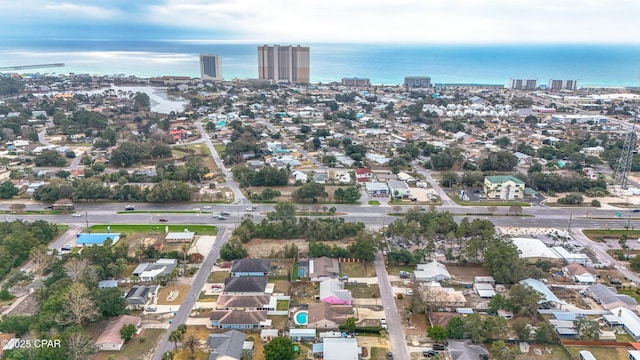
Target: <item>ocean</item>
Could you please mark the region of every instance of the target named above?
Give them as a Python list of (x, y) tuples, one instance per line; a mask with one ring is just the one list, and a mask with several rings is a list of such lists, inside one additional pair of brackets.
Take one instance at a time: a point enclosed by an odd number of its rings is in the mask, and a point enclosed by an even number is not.
[[(609, 87), (640, 86), (640, 45), (428, 45), (406, 44), (300, 44), (310, 46), (311, 82), (339, 81), (344, 77), (369, 78), (373, 84), (401, 84), (405, 75), (431, 76), (433, 83), (457, 83), (508, 84), (511, 78), (537, 79), (539, 85), (546, 85), (550, 79), (578, 79), (578, 86), (605, 86)], [(199, 53), (221, 54), (224, 79), (257, 78), (257, 44), (178, 40), (150, 41), (76, 40), (50, 39), (29, 41), (3, 40), (0, 44), (0, 67), (63, 62), (64, 68), (39, 69), (32, 72), (101, 74), (105, 75), (122, 74), (144, 77), (171, 75), (199, 77)]]

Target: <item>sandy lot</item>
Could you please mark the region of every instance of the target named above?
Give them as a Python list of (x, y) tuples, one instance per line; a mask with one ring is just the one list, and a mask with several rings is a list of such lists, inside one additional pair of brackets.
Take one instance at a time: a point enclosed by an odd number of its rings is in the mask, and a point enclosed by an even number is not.
[[(189, 285), (169, 285), (165, 287), (162, 287), (159, 291), (158, 299), (157, 304), (160, 305), (178, 305), (182, 303), (187, 294), (189, 289)], [(172, 291), (178, 291), (177, 296), (172, 300), (168, 300), (168, 297)]]

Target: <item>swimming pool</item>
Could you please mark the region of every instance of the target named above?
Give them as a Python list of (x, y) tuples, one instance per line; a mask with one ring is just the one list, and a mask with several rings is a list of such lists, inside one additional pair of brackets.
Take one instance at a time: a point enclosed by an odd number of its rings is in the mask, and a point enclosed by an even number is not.
[(306, 311), (300, 311), (295, 314), (294, 318), (294, 322), (298, 325), (306, 325), (308, 322), (308, 311), (304, 310)]

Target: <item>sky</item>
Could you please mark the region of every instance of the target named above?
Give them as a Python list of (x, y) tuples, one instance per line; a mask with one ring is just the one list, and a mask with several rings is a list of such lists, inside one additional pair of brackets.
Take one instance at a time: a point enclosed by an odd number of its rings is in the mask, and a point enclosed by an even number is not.
[(262, 43), (282, 42), (315, 43), (321, 42), (332, 43), (421, 43), (466, 44), (500, 43), (511, 44), (561, 43), (638, 44), (640, 31), (636, 24), (640, 10), (640, 1), (636, 0), (66, 0), (1, 0), (0, 5), (1, 22), (0, 39), (71, 39), (196, 40)]

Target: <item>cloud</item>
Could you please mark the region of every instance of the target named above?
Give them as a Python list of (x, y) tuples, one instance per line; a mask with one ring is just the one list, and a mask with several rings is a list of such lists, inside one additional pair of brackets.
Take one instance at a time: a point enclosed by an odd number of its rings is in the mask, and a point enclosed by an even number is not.
[[(175, 38), (303, 43), (320, 42), (411, 42), (434, 43), (556, 43), (569, 42), (638, 43), (634, 14), (640, 13), (640, 1), (634, 0), (364, 0), (136, 0), (69, 0), (62, 2), (51, 0), (0, 1), (0, 10), (12, 24), (25, 24), (45, 27), (49, 24), (69, 23), (88, 24), (87, 20), (107, 24), (111, 21), (136, 28), (135, 36), (149, 36), (153, 33), (163, 36), (169, 33)], [(154, 31), (144, 31), (145, 25)], [(168, 31), (155, 31), (161, 27)]]

